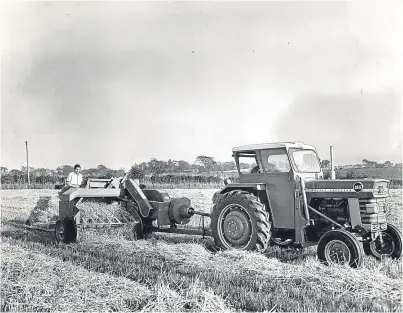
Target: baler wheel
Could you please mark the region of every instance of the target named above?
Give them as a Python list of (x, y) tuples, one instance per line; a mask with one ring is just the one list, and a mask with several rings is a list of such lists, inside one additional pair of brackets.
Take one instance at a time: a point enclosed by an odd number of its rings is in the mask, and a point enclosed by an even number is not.
[(383, 245), (380, 243), (379, 237), (374, 240), (376, 241), (364, 242), (363, 246), (364, 250), (367, 255), (371, 255), (381, 260), (384, 257), (389, 257), (393, 259), (400, 259), (402, 254), (402, 236), (401, 232), (397, 228), (397, 227), (393, 225), (388, 223), (386, 230), (381, 232), (381, 234), (383, 241)]
[(65, 218), (57, 220), (55, 228), (55, 235), (56, 239), (58, 242), (62, 242), (68, 244), (76, 242), (77, 236), (77, 227), (74, 219), (65, 217)]
[(145, 237), (145, 235), (143, 223), (142, 219), (138, 212), (136, 210), (132, 210), (130, 213), (133, 217), (136, 223), (134, 226), (134, 227), (133, 231), (136, 238), (137, 239), (144, 239)]
[(271, 225), (269, 215), (265, 208), (264, 204), (261, 203), (256, 196), (245, 191), (235, 190), (222, 195), (218, 200), (214, 206), (211, 218), (212, 232), (216, 245), (223, 249), (255, 250), (262, 253), (267, 250), (271, 235)]
[(126, 204), (126, 209), (128, 213), (132, 216), (136, 223), (134, 227), (133, 232), (137, 240), (138, 239), (146, 239), (149, 233), (148, 226), (152, 226), (151, 224), (152, 222), (147, 218), (142, 218), (140, 214), (138, 205), (133, 201), (128, 201)]
[(348, 264), (351, 268), (356, 268), (360, 267), (363, 261), (364, 252), (362, 247), (360, 243), (356, 237), (351, 233), (347, 231), (343, 230), (330, 230), (323, 235), (320, 239), (318, 244), (317, 251), (318, 257), (320, 261), (327, 265), (334, 264)]

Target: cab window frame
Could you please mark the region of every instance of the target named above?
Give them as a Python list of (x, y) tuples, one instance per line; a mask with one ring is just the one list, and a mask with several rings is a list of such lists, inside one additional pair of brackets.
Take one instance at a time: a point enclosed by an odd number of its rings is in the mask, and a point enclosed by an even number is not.
[[(293, 168), (295, 168), (295, 172), (296, 171), (300, 173), (320, 173), (322, 170), (320, 162), (320, 159), (316, 151), (312, 149), (298, 148), (290, 148), (289, 151), (289, 157), (291, 160)], [(319, 171), (315, 172), (316, 171), (309, 172), (311, 171), (301, 171), (298, 167), (298, 166), (294, 160), (293, 153), (297, 151), (312, 151), (315, 155), (317, 159), (319, 166)]]
[[(293, 163), (291, 162), (289, 154), (286, 148), (271, 148), (273, 149), (269, 149), (261, 150), (260, 153), (261, 167), (264, 173), (271, 174), (276, 173), (274, 174), (279, 174), (279, 173), (283, 174), (287, 174), (291, 171), (293, 170)], [(286, 171), (282, 170), (274, 171), (270, 171), (265, 167), (267, 166), (269, 162), (268, 161), (269, 157), (273, 155), (285, 155), (285, 157), (288, 163), (289, 169)], [(282, 152), (280, 153), (272, 153), (274, 152)]]
[(237, 170), (239, 174), (240, 175), (259, 174), (257, 173), (243, 172), (242, 173), (240, 164), (242, 163), (242, 158), (254, 159), (254, 164), (255, 162), (257, 167), (258, 166), (261, 171), (262, 169), (259, 160), (259, 156), (257, 152), (255, 151), (245, 151), (243, 152), (237, 152), (237, 153), (233, 155), (236, 156), (235, 159)]

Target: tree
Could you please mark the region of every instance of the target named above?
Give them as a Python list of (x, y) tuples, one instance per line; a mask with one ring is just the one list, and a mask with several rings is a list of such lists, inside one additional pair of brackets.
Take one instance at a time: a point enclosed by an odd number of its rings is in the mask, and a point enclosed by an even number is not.
[(322, 160), (321, 163), (322, 168), (329, 168), (330, 166), (330, 161), (328, 160)]
[(6, 167), (0, 167), (0, 169), (1, 173), (5, 173), (9, 171), (8, 170)]
[(346, 177), (344, 178), (349, 179), (353, 179), (354, 178), (354, 174), (352, 170), (350, 169), (349, 169), (346, 174)]
[(241, 170), (242, 169), (248, 169), (252, 166), (250, 164), (246, 163), (241, 163), (239, 165)]
[(164, 163), (166, 163), (158, 160), (154, 158), (149, 162), (149, 170), (151, 174), (156, 174), (158, 175), (163, 173), (166, 167)]
[(107, 166), (102, 165), (98, 165), (96, 170), (98, 178), (99, 177), (108, 177), (108, 179), (111, 175), (111, 170), (106, 167)]
[(225, 162), (221, 163), (222, 165), (222, 169), (223, 171), (227, 171), (236, 170), (236, 165), (235, 161), (228, 161), (230, 162)]
[(370, 167), (376, 167), (377, 163), (378, 162), (367, 160), (368, 159), (363, 159), (362, 162), (363, 163), (369, 166)]
[[(25, 173), (26, 175), (27, 171), (27, 167), (25, 166), (21, 166), (21, 172)], [(33, 167), (29, 167), (29, 172), (31, 173), (35, 171), (35, 168)]]
[(64, 165), (57, 167), (56, 171), (58, 173), (56, 174), (65, 175), (63, 176), (67, 175), (74, 170), (73, 167), (74, 166), (68, 165)]
[(104, 171), (108, 169), (106, 166), (102, 165), (98, 165), (97, 168), (98, 171)]
[(179, 160), (181, 161), (178, 161), (178, 171), (182, 172), (187, 171), (191, 169), (191, 165), (187, 162), (183, 160)]
[(23, 172), (20, 172), (22, 171), (16, 169), (12, 169), (9, 173), (13, 178), (15, 183), (16, 182), (17, 182), (23, 178), (24, 176)]
[(210, 172), (212, 167), (218, 163), (213, 159), (215, 158), (211, 157), (202, 155), (196, 158), (196, 162), (195, 163), (196, 165), (200, 165), (204, 167), (206, 169), (209, 174)]
[(140, 179), (144, 178), (144, 173), (141, 169), (137, 164), (134, 164), (131, 168), (128, 175), (130, 179), (131, 178), (136, 179)]
[(31, 172), (33, 176), (49, 176), (51, 175), (51, 171), (49, 169), (43, 168), (38, 168), (32, 171)]

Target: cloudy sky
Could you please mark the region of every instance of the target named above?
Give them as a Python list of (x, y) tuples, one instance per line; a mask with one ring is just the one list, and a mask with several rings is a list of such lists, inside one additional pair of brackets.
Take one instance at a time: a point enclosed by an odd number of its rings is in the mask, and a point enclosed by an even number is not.
[(231, 160), (231, 147), (243, 144), (278, 141), (302, 141), (317, 146), (322, 158), (328, 158), (328, 146), (333, 144), (337, 163), (358, 162), (364, 158), (382, 161), (402, 162), (401, 127), (401, 50), (402, 27), (398, 23), (398, 1), (314, 2), (310, 1), (290, 2), (55, 2), (27, 2), (11, 5), (2, 18), (5, 27), (1, 69), (1, 165), (10, 168), (18, 168), (25, 163), (25, 139), (29, 142), (30, 166), (54, 168), (59, 165), (80, 163), (85, 169), (99, 164), (119, 168), (154, 157), (160, 159), (182, 159), (193, 162), (198, 154), (210, 155), (221, 161)]

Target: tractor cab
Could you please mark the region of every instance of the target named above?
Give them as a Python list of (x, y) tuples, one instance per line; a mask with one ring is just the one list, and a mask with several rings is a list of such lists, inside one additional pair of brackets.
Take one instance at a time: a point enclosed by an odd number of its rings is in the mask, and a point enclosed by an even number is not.
[[(240, 177), (241, 183), (244, 179), (248, 180), (247, 175), (250, 174), (278, 174), (289, 175), (290, 179), (294, 176), (297, 175), (307, 180), (311, 179), (323, 179), (323, 174), (315, 147), (301, 143), (271, 143), (269, 144), (262, 144), (241, 146), (233, 148), (233, 156), (235, 160)], [(251, 164), (250, 170), (245, 170), (246, 164)]]
[[(285, 142), (281, 143), (272, 143), (247, 145), (233, 148), (233, 154), (239, 174), (239, 184), (230, 184), (226, 186), (227, 190), (240, 188), (256, 195), (259, 193), (263, 197), (268, 198), (263, 201), (271, 203), (267, 206), (270, 211), (271, 215), (277, 217), (272, 219), (272, 223), (275, 229), (282, 229), (284, 230), (295, 229), (295, 193), (297, 180), (301, 179), (305, 181), (323, 179), (323, 174), (315, 147), (301, 143), (295, 142)], [(257, 191), (257, 189), (262, 189), (263, 193)], [(249, 170), (246, 164), (251, 164)]]

